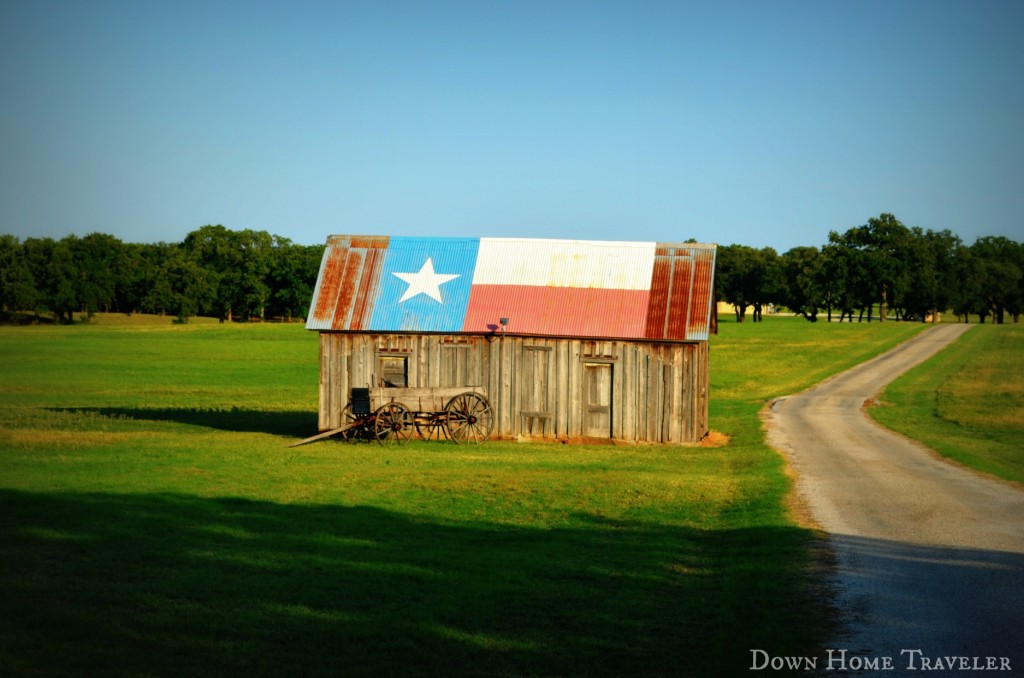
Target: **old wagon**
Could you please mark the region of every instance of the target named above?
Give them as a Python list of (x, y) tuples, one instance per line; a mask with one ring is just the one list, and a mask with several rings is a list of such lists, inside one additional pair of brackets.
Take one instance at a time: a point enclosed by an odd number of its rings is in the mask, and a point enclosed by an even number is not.
[(346, 440), (375, 440), (380, 443), (405, 444), (415, 435), (425, 439), (451, 440), (457, 443), (482, 443), (490, 437), (493, 427), (492, 408), (484, 393), (463, 387), (450, 388), (436, 387), (358, 387), (351, 389), (351, 397), (341, 414), (342, 425), (333, 432)]

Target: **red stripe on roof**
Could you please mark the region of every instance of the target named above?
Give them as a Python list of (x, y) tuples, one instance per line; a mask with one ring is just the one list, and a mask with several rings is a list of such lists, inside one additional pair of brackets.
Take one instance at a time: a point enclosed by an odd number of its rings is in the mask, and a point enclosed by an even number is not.
[(550, 336), (612, 337), (642, 336), (646, 322), (646, 311), (650, 294), (648, 290), (626, 290), (501, 285), (474, 285), (471, 290), (463, 332), (488, 332), (500, 329), (500, 318), (508, 318), (510, 322), (507, 329), (508, 333)]

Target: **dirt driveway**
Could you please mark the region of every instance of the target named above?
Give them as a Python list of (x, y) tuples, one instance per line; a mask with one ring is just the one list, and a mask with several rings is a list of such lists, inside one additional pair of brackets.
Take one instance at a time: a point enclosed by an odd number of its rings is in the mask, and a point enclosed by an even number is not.
[(1024, 491), (956, 467), (920, 445), (878, 426), (863, 413), (863, 404), (904, 371), (941, 350), (971, 326), (954, 324), (932, 327), (889, 352), (802, 393), (775, 401), (765, 415), (770, 444), (785, 454), (797, 475), (797, 490), (817, 524), (829, 533), (837, 560), (837, 601), (846, 629), (828, 646), (835, 651), (819, 659), (819, 667), (848, 670), (847, 675), (921, 675), (921, 671), (940, 671), (939, 675), (977, 675), (991, 671), (1024, 673)]

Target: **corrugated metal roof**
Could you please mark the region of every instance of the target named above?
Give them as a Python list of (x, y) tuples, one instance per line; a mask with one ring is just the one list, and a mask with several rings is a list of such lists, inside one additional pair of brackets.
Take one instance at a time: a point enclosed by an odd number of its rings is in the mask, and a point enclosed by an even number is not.
[(696, 341), (708, 339), (714, 275), (715, 245), (503, 238), (409, 238), (378, 236), (333, 236), (328, 238), (306, 328), (323, 331), (425, 332), (487, 334), (501, 329), (500, 320), (506, 318), (505, 332), (514, 334), (598, 338)]

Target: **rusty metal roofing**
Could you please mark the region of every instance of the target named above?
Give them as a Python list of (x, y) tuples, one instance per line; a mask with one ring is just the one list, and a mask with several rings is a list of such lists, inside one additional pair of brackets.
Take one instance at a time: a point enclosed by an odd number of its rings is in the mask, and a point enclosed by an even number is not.
[(307, 329), (323, 331), (425, 332), (485, 334), (495, 332), (523, 335), (596, 338), (695, 341), (708, 339), (716, 246), (703, 244), (506, 238), (437, 238), (366, 236), (333, 236), (328, 239), (310, 309)]

